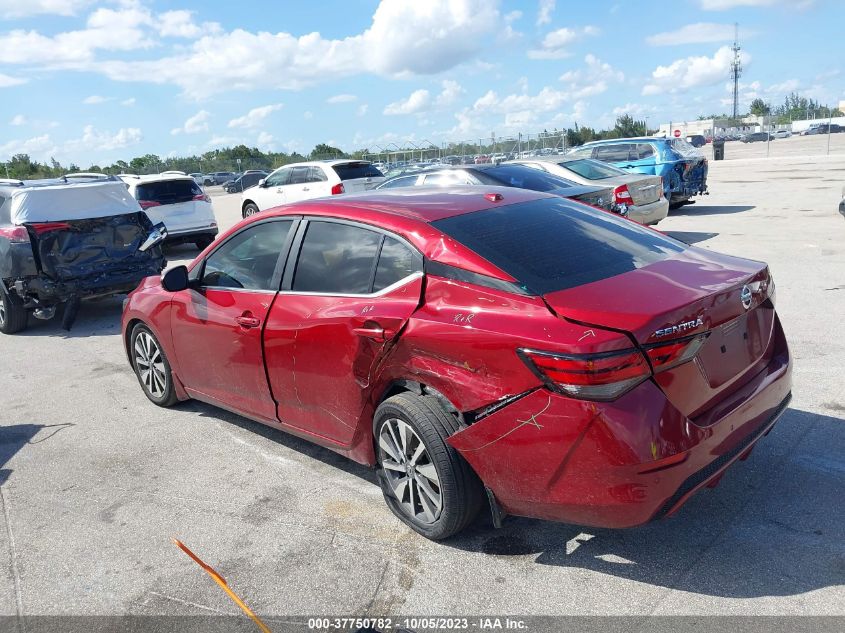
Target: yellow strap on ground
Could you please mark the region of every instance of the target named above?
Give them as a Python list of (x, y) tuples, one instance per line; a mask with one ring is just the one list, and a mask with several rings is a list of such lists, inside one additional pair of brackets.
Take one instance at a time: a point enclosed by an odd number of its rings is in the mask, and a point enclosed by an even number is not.
[(186, 545), (177, 539), (173, 538), (173, 542), (208, 574), (226, 593), (240, 608), (245, 614), (251, 618), (263, 633), (271, 633), (271, 631), (251, 609), (231, 590), (223, 577), (191, 551)]

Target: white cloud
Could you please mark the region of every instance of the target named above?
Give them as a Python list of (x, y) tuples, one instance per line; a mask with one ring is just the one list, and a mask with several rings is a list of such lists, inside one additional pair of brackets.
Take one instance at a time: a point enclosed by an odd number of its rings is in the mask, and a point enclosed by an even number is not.
[(18, 154), (27, 154), (31, 156), (40, 157), (44, 156), (52, 152), (56, 146), (48, 134), (38, 136), (22, 140), (12, 140), (0, 145), (0, 159), (12, 156)]
[(283, 107), (283, 104), (279, 103), (254, 108), (249, 111), (246, 115), (230, 120), (228, 124), (228, 128), (253, 128), (261, 124), (269, 115)]
[(438, 107), (443, 107), (451, 105), (465, 93), (465, 91), (461, 85), (456, 81), (452, 80), (444, 80), (441, 85), (442, 87), (442, 92), (437, 96), (436, 101)]
[(356, 95), (348, 94), (339, 94), (328, 98), (326, 102), (330, 104), (348, 103), (351, 102), (356, 101), (358, 97)]
[(636, 119), (642, 119), (648, 116), (652, 116), (658, 112), (658, 108), (652, 105), (648, 105), (629, 102), (622, 106), (617, 107), (612, 110), (612, 114), (615, 116), (622, 116), (627, 114)]
[(368, 104), (362, 104), (360, 105), (359, 105), (356, 111), (356, 115), (360, 117), (362, 117), (366, 115), (369, 107)]
[(795, 79), (790, 79), (767, 87), (765, 91), (769, 94), (784, 94), (792, 92), (798, 89), (801, 84), (799, 80)]
[[(734, 40), (734, 25), (730, 24), (700, 22), (692, 24), (688, 24), (670, 31), (663, 32), (647, 37), (646, 41), (649, 45), (658, 46), (689, 45), (688, 44), (721, 42)], [(749, 34), (744, 32), (745, 37)]]
[(258, 136), (256, 142), (257, 146), (262, 147), (267, 147), (273, 142), (274, 138), (273, 136), (265, 131), (262, 131)]
[(540, 0), (538, 14), (536, 24), (540, 26), (551, 22), (551, 14), (555, 11), (556, 0)]
[(303, 118), (307, 120), (309, 120), (313, 119), (313, 114), (311, 111), (307, 111), (303, 113)]
[(140, 143), (143, 139), (140, 128), (122, 128), (113, 134), (109, 132), (96, 130), (93, 125), (89, 125), (84, 128), (82, 139), (68, 142), (65, 150), (78, 150), (83, 149), (87, 151), (94, 150), (106, 151), (123, 148)]
[(560, 59), (571, 56), (571, 53), (568, 49), (570, 45), (586, 36), (593, 36), (599, 33), (598, 28), (593, 26), (586, 26), (580, 29), (573, 29), (565, 27), (550, 32), (545, 35), (541, 43), (539, 48), (528, 50), (528, 57), (534, 59)]
[(206, 35), (219, 33), (223, 30), (218, 23), (212, 22), (206, 22), (199, 25), (193, 21), (193, 11), (185, 10), (171, 10), (157, 15), (156, 25), (160, 36), (165, 37), (176, 37), (190, 39), (194, 39)]
[(210, 116), (209, 112), (205, 110), (201, 110), (187, 119), (182, 127), (178, 127), (171, 130), (171, 135), (186, 134), (193, 134), (208, 131), (208, 120)]
[(124, 106), (134, 106), (136, 103), (136, 99), (133, 97), (121, 101), (120, 104)]
[(388, 104), (384, 109), (383, 114), (388, 115), (403, 115), (419, 113), (428, 109), (431, 103), (431, 97), (429, 91), (424, 89), (420, 89), (411, 93), (407, 98)]
[(17, 18), (43, 14), (47, 14), (69, 16), (76, 14), (80, 9), (84, 8), (93, 3), (93, 0), (27, 0), (25, 3), (18, 0), (0, 0), (0, 14), (5, 18)]
[(285, 32), (252, 32), (241, 29), (204, 36), (170, 56), (146, 60), (94, 59), (94, 50), (129, 50), (153, 45), (155, 38), (149, 36), (156, 23), (155, 16), (142, 9), (98, 10), (93, 15), (109, 10), (117, 22), (117, 13), (124, 16), (115, 29), (101, 29), (103, 20), (90, 21), (87, 29), (47, 37), (35, 31), (14, 31), (0, 36), (0, 64), (6, 63), (62, 67), (100, 73), (114, 80), (177, 85), (189, 96), (199, 99), (218, 93), (256, 89), (294, 89), (365, 73), (388, 77), (406, 77), (437, 74), (468, 61), (489, 47), (501, 33), (502, 17), (495, 3), (485, 0), (428, 0), (424, 2), (401, 2), (382, 0), (375, 11), (370, 26), (361, 33), (340, 39), (326, 39), (318, 31), (300, 36)]
[(0, 88), (3, 88), (15, 86), (27, 83), (27, 79), (18, 78), (14, 77), (1, 73), (0, 74)]
[(88, 105), (95, 105), (103, 103), (109, 100), (108, 98), (98, 95), (92, 95), (85, 98), (81, 103)]
[[(642, 95), (655, 95), (659, 94), (683, 92), (692, 88), (716, 84), (724, 80), (727, 76), (733, 56), (733, 52), (729, 46), (723, 46), (717, 50), (713, 57), (701, 56), (692, 56), (676, 60), (667, 66), (658, 66), (652, 73), (651, 81), (642, 88)], [(747, 53), (741, 52), (741, 61), (745, 65), (749, 64), (751, 57)]]
[(586, 67), (582, 69), (568, 71), (562, 74), (559, 79), (567, 84), (571, 99), (579, 99), (603, 93), (608, 89), (610, 82), (620, 83), (624, 81), (625, 77), (624, 73), (614, 68), (609, 64), (599, 59), (594, 55), (588, 53), (584, 59)]

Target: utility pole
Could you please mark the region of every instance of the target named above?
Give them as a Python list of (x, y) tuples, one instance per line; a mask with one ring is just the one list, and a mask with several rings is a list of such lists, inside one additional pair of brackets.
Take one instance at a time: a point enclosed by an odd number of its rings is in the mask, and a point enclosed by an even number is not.
[(741, 49), (738, 42), (738, 23), (735, 23), (735, 36), (732, 48), (733, 54), (733, 59), (731, 63), (731, 72), (733, 83), (733, 105), (732, 116), (735, 121), (738, 117), (738, 85), (742, 70), (741, 66), (740, 51)]

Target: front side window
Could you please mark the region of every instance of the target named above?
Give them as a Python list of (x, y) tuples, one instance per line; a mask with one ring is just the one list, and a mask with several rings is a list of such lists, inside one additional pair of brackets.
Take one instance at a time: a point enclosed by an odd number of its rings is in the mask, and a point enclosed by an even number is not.
[(279, 220), (270, 222), (262, 222), (244, 230), (228, 240), (207, 258), (204, 267), (201, 283), (204, 287), (256, 290), (278, 290), (278, 283), (275, 278), (275, 272), (280, 255), (283, 251), (288, 234), (293, 224), (293, 220)]
[(371, 290), (373, 268), (381, 241), (381, 234), (361, 227), (331, 222), (311, 221), (308, 226), (300, 252), (291, 289), (295, 292), (311, 292), (331, 294), (368, 294)]
[(415, 186), (418, 176), (416, 175), (409, 176), (397, 177), (387, 181), (383, 185), (378, 188), (380, 189), (388, 189), (412, 186)]
[(291, 168), (285, 168), (276, 171), (266, 178), (266, 186), (271, 187), (276, 187), (288, 184), (291, 172)]
[(615, 144), (613, 145), (599, 146), (596, 151), (596, 159), (607, 162), (621, 162), (630, 160), (631, 150), (634, 147), (630, 144)]

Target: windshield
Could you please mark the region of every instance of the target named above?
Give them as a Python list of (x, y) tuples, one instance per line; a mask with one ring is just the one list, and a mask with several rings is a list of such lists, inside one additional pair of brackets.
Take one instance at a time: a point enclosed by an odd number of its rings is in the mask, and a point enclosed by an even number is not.
[(584, 178), (591, 180), (601, 180), (616, 177), (622, 175), (627, 175), (625, 171), (604, 163), (590, 159), (577, 159), (558, 163), (560, 166), (573, 172)]
[(539, 170), (521, 165), (510, 164), (512, 165), (501, 165), (487, 169), (480, 169), (475, 173), (484, 184), (499, 185), (529, 189), (536, 191), (546, 192), (578, 186), (569, 180), (543, 172)]
[(531, 292), (545, 294), (578, 286), (628, 272), (667, 258), (684, 250), (686, 245), (629, 221), (557, 198), (543, 199), (460, 215), (433, 222), (434, 226), (474, 251), (510, 275)]

